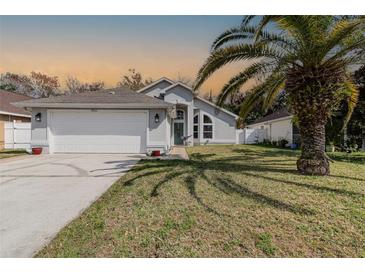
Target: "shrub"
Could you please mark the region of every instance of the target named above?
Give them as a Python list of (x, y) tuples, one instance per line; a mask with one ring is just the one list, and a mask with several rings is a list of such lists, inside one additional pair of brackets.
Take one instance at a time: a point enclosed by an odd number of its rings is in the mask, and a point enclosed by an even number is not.
[(285, 148), (288, 143), (289, 143), (288, 140), (287, 140), (283, 138), (278, 141), (278, 145), (283, 148)]

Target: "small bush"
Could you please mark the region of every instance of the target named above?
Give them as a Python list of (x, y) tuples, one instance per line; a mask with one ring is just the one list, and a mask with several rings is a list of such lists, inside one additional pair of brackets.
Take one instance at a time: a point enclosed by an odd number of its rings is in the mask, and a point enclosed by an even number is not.
[(289, 143), (288, 140), (287, 140), (283, 138), (278, 141), (278, 145), (283, 148), (285, 148), (288, 143)]

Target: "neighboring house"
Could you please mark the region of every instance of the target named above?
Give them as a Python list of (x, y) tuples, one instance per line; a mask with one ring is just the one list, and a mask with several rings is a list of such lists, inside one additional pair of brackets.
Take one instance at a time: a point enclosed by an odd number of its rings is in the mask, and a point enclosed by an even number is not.
[(32, 98), (24, 95), (18, 94), (14, 92), (3, 90), (0, 89), (0, 121), (7, 122), (11, 122), (15, 121), (20, 122), (30, 122), (31, 118), (31, 114), (30, 112), (25, 110), (21, 107), (17, 107), (12, 104), (12, 103), (16, 102), (21, 101), (32, 99)]
[(167, 153), (173, 145), (186, 145), (214, 143), (238, 143), (238, 136), (236, 128), (236, 115), (213, 104), (201, 98), (194, 93), (191, 88), (179, 82), (174, 82), (165, 77), (135, 92), (125, 88), (118, 88), (85, 93), (30, 100), (16, 103), (17, 106), (32, 108), (32, 147), (39, 146), (44, 148), (44, 152), (55, 153), (147, 153), (153, 150), (158, 150)]
[(23, 109), (23, 108), (12, 105), (12, 103), (26, 100), (31, 99), (31, 97), (0, 89), (0, 149), (4, 149), (5, 139), (5, 127), (4, 122), (30, 122), (31, 118), (31, 113)]
[(294, 125), (292, 121), (293, 115), (289, 113), (286, 109), (282, 109), (271, 114), (259, 119), (252, 123), (246, 126), (246, 128), (251, 129), (263, 129), (266, 131), (265, 135), (265, 139), (272, 141), (278, 141), (281, 139), (286, 139), (288, 142), (288, 146), (294, 143), (297, 144), (299, 143), (299, 133), (298, 128)]

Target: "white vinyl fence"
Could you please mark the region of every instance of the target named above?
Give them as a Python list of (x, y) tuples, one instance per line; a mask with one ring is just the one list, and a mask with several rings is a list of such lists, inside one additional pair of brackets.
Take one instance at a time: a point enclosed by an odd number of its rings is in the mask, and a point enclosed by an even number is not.
[(5, 122), (4, 125), (4, 129), (5, 149), (23, 149), (30, 150), (31, 146), (31, 123), (23, 122), (17, 123), (19, 122)]
[(244, 128), (246, 129), (238, 130), (238, 143), (241, 144), (255, 144), (263, 142), (264, 139), (267, 138), (267, 133), (266, 129), (254, 129)]

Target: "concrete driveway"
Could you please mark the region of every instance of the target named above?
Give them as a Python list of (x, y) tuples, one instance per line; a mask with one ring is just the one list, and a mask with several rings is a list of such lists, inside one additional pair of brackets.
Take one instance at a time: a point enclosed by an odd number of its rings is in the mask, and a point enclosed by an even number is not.
[(88, 154), (78, 155), (72, 154), (64, 155), (48, 155), (30, 156), (20, 159), (13, 158), (8, 161), (0, 160), (0, 257), (30, 257), (53, 238), (57, 232), (76, 217), (111, 186), (115, 181), (135, 164), (142, 157), (138, 155), (108, 154)]

